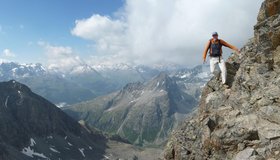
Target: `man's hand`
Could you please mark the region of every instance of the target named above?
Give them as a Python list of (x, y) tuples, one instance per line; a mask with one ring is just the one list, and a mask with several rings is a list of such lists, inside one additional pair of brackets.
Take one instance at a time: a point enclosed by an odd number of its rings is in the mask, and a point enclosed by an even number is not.
[(203, 58), (203, 64), (206, 64), (207, 63), (205, 58), (204, 60)]
[(240, 49), (237, 49), (236, 51), (239, 55), (241, 51), (240, 50)]

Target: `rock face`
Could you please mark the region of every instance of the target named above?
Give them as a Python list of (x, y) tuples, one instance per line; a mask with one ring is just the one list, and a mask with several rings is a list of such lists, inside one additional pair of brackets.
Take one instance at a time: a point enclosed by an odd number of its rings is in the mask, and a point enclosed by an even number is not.
[(193, 108), (198, 102), (191, 96), (183, 92), (178, 86), (174, 80), (170, 78), (167, 74), (163, 72), (150, 81), (145, 84), (141, 83), (132, 83), (127, 85), (121, 90), (106, 96), (99, 97), (91, 101), (82, 103), (69, 107), (64, 108), (64, 111), (73, 117), (77, 120), (83, 120), (92, 126), (111, 134), (117, 134), (134, 144), (141, 145), (147, 145), (154, 144), (159, 145), (166, 141), (172, 130), (176, 126), (185, 119), (187, 113), (191, 112)]
[(20, 159), (24, 160), (31, 159), (78, 159), (102, 159), (105, 152), (106, 144), (107, 140), (102, 136), (87, 130), (74, 120), (59, 109), (53, 104), (41, 97), (35, 94), (26, 86), (15, 81), (0, 82), (0, 159), (7, 160), (16, 160)]
[(165, 159), (169, 160), (194, 159), (200, 160), (205, 159), (223, 159), (250, 160), (279, 159), (280, 157), (280, 73), (280, 0), (267, 0), (263, 2), (258, 18), (258, 22), (255, 28), (255, 36), (242, 49), (241, 54), (235, 54), (227, 60), (229, 90), (225, 88), (221, 85), (221, 81), (216, 75), (211, 79), (203, 89), (202, 96), (198, 109), (189, 116), (181, 127), (173, 133), (165, 149)]

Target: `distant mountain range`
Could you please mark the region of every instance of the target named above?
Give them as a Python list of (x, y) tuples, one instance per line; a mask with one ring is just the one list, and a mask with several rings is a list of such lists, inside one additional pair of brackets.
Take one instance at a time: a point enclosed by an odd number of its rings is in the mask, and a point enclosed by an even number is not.
[(208, 65), (200, 65), (193, 68), (189, 69), (188, 68), (180, 69), (173, 71), (172, 70), (169, 74), (169, 76), (177, 82), (178, 86), (182, 89), (187, 93), (193, 96), (194, 96), (195, 99), (199, 100), (200, 98), (202, 87), (210, 80), (211, 76), (210, 72), (209, 67)]
[[(138, 157), (154, 157), (152, 152), (161, 150), (146, 149), (142, 152), (129, 144), (113, 141), (105, 137), (103, 132), (109, 134), (113, 139), (143, 146), (158, 146), (164, 144), (171, 132), (197, 104), (202, 87), (210, 77), (207, 66), (198, 66), (192, 69), (182, 68), (178, 66), (165, 66), (161, 65), (150, 67), (142, 65), (134, 66), (123, 64), (112, 66), (90, 66), (86, 64), (74, 67), (66, 72), (53, 68), (49, 69), (39, 64), (21, 64), (13, 62), (0, 62), (0, 81), (9, 81), (0, 83), (0, 114), (4, 115), (0, 117), (0, 159), (53, 159), (85, 159), (85, 157), (100, 157), (96, 159), (106, 159), (106, 157), (133, 158), (133, 155), (119, 154), (118, 148), (124, 148)], [(72, 118), (66, 115), (58, 107), (62, 107)], [(47, 101), (36, 94), (46, 97)], [(27, 84), (30, 88), (20, 83)], [(57, 107), (51, 103), (55, 103)]]
[(174, 79), (170, 78), (167, 73), (163, 72), (146, 83), (132, 83), (128, 84), (119, 91), (112, 93), (108, 95), (99, 97), (89, 101), (74, 105), (74, 106), (62, 108), (64, 111), (77, 120), (83, 120), (91, 126), (111, 134), (117, 134), (123, 138), (127, 139), (130, 142), (139, 145), (159, 145), (165, 142), (168, 136), (171, 132), (186, 116), (197, 104), (197, 102), (195, 98), (181, 90)]
[(162, 71), (166, 71), (171, 77), (176, 79), (180, 87), (185, 88), (185, 91), (189, 94), (198, 96), (201, 89), (198, 87), (206, 83), (205, 78), (200, 75), (207, 75), (207, 71), (203, 70), (201, 65), (193, 69), (184, 69), (180, 66), (170, 64), (166, 65), (156, 65), (152, 67), (141, 65), (136, 66), (127, 64), (105, 65), (101, 65), (90, 66), (86, 64), (82, 64), (64, 72), (58, 69), (45, 67), (38, 63), (36, 64), (21, 64), (13, 62), (0, 62), (0, 81), (16, 80), (28, 85), (36, 93), (43, 96), (58, 106), (63, 106), (69, 104), (73, 104), (92, 99), (98, 96), (105, 95), (118, 90), (125, 86), (126, 84), (134, 82), (145, 82), (157, 75)]
[(12, 62), (8, 63), (4, 63), (0, 64), (0, 80), (3, 81), (13, 80), (13, 79), (31, 86), (32, 90), (37, 93), (45, 97), (49, 100), (57, 104), (63, 102), (70, 103), (74, 103), (78, 101), (82, 101), (96, 96), (96, 94), (89, 89), (85, 87), (81, 86), (77, 83), (73, 81), (67, 79), (64, 74), (60, 74), (50, 71), (46, 69), (40, 64), (20, 64)]

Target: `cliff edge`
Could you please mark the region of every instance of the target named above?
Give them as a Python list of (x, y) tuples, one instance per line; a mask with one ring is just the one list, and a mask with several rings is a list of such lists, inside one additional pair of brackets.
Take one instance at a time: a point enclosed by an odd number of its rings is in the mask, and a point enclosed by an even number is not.
[(220, 76), (214, 76), (206, 85), (203, 90), (201, 100), (197, 110), (190, 115), (182, 126), (178, 130), (174, 131), (165, 149), (164, 156), (166, 160), (173, 160), (190, 159), (201, 160), (228, 159), (245, 160), (280, 159), (280, 0), (265, 0), (260, 9), (257, 23), (254, 27), (254, 36), (241, 50), (241, 54), (234, 54), (227, 60), (228, 77), (229, 89), (224, 88), (221, 84)]

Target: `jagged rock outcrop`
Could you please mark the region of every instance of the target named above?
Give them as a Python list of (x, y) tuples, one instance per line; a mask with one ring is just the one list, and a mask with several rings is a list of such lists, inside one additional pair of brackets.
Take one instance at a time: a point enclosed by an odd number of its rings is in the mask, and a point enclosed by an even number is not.
[(254, 28), (255, 32), (255, 36), (242, 49), (241, 54), (234, 54), (227, 62), (227, 66), (229, 73), (228, 78), (229, 90), (222, 86), (218, 76), (213, 77), (207, 84), (203, 90), (201, 100), (197, 110), (188, 117), (183, 125), (176, 131), (172, 135), (165, 149), (165, 159), (170, 160), (192, 159), (199, 160), (209, 159), (213, 160), (220, 159), (251, 160), (280, 159), (280, 67), (280, 0), (265, 0), (262, 5), (258, 17), (258, 22)]

